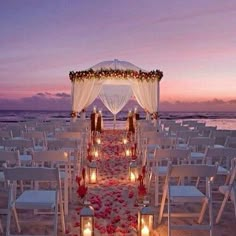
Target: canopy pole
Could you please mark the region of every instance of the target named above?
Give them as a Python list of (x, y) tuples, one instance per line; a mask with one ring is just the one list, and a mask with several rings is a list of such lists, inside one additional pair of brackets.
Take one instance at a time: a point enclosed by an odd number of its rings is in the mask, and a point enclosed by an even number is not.
[(113, 127), (113, 129), (116, 129), (116, 114), (114, 114)]

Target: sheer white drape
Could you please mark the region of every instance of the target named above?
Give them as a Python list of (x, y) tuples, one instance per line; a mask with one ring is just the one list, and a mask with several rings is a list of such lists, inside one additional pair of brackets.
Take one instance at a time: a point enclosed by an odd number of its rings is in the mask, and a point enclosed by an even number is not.
[(140, 81), (142, 82), (131, 80), (132, 88), (132, 89), (137, 101), (141, 107), (150, 113), (153, 113), (157, 111), (158, 107), (157, 108), (158, 104), (157, 98), (158, 100), (157, 94), (158, 88), (157, 90), (158, 82), (156, 81), (150, 82), (144, 81)]
[(132, 90), (130, 85), (103, 85), (99, 95), (100, 98), (103, 103), (114, 116), (114, 126), (116, 122), (116, 115), (119, 111), (123, 110), (122, 109), (126, 104), (130, 98), (132, 94)]
[[(158, 93), (159, 89), (159, 82), (155, 80), (156, 81), (138, 81), (133, 79), (127, 80), (106, 80), (88, 79), (86, 80), (72, 83), (72, 110), (79, 112), (84, 108), (90, 105), (99, 95), (104, 104), (114, 115), (114, 119), (116, 118), (115, 116), (125, 105), (128, 101), (133, 92), (136, 99), (140, 106), (148, 112), (153, 113), (158, 111), (159, 101)], [(111, 86), (106, 90), (106, 86)], [(101, 88), (102, 90), (100, 95)]]
[(79, 112), (83, 109), (85, 108), (93, 102), (98, 96), (100, 91), (102, 87), (102, 81), (98, 81), (94, 79), (90, 79), (90, 80), (75, 82), (76, 83), (72, 83), (72, 110), (75, 111)]

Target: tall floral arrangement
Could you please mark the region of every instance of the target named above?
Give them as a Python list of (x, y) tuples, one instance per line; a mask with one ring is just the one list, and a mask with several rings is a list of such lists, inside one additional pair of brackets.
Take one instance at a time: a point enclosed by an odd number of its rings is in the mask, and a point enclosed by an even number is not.
[(88, 189), (88, 188), (85, 184), (85, 168), (83, 168), (82, 173), (82, 177), (78, 176), (76, 176), (76, 182), (78, 186), (77, 190), (77, 194), (80, 199), (84, 199), (87, 193)]

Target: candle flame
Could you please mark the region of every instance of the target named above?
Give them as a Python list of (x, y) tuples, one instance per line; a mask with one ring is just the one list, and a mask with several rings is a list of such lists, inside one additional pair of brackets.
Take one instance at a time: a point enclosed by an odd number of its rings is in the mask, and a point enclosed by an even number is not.
[(130, 174), (130, 179), (133, 183), (135, 180), (135, 175), (132, 171)]

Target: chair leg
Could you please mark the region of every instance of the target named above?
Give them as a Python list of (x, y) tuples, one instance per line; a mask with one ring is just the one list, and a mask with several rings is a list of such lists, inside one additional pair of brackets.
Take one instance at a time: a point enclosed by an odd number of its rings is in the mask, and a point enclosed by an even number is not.
[(233, 194), (232, 198), (233, 197), (231, 200), (233, 201), (235, 213), (235, 218), (236, 216), (236, 189), (234, 188), (233, 187), (231, 191), (234, 191)]
[(12, 208), (14, 216), (15, 221), (17, 226), (17, 229), (19, 233), (21, 232), (21, 228), (20, 227), (18, 218), (15, 206), (14, 208)]
[(155, 196), (155, 205), (156, 207), (159, 203), (159, 175), (158, 175), (156, 176), (155, 177), (155, 190), (154, 194)]
[(165, 186), (163, 192), (161, 204), (160, 209), (158, 220), (158, 224), (160, 224), (163, 216), (164, 209), (167, 193), (167, 186)]
[(67, 178), (65, 178), (64, 181), (64, 190), (63, 188), (64, 196), (64, 207), (65, 215), (68, 215), (68, 183), (69, 179)]
[(229, 197), (229, 193), (228, 191), (225, 195), (224, 199), (223, 200), (220, 208), (216, 218), (216, 224), (218, 224), (220, 220), (224, 209)]
[(203, 203), (200, 213), (198, 220), (198, 223), (201, 224), (202, 223), (205, 212), (206, 211), (208, 202), (209, 202), (207, 198), (206, 198)]
[[(168, 236), (171, 236), (171, 207), (170, 198), (168, 195)], [(168, 194), (169, 196), (169, 193)]]
[(56, 204), (55, 208), (54, 217), (54, 221), (53, 219), (54, 223), (53, 227), (54, 231), (53, 229), (53, 235), (56, 236), (57, 236), (57, 232), (58, 222), (58, 204)]
[(62, 232), (65, 233), (65, 221), (64, 212), (63, 205), (60, 201), (59, 207), (60, 205), (60, 212), (61, 222)]
[(151, 170), (149, 177), (147, 179), (147, 191), (150, 192), (150, 188), (153, 174), (152, 175), (152, 171)]
[(210, 236), (213, 236), (213, 215), (212, 204), (212, 200), (211, 198), (208, 202), (209, 208), (209, 217), (210, 231)]

